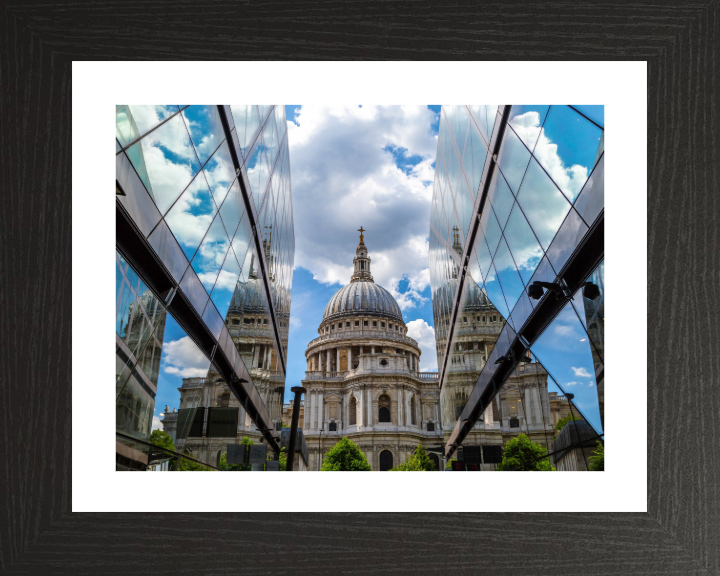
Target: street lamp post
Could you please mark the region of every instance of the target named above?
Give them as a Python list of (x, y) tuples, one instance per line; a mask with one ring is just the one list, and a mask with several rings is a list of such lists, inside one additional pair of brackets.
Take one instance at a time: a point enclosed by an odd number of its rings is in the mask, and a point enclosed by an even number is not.
[(324, 431), (324, 429), (320, 429), (319, 441), (318, 460), (318, 471), (320, 471), (322, 456), (321, 438)]
[(301, 398), (306, 389), (302, 387), (292, 387), (291, 390), (295, 395), (294, 399), (293, 412), (290, 431), (286, 469), (286, 471), (293, 471), (294, 467), (295, 450), (297, 431), (299, 420), (299, 415)]

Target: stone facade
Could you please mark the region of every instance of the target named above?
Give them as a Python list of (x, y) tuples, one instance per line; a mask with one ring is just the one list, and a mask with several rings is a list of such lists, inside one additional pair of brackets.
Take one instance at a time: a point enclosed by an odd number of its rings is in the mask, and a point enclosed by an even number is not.
[[(283, 412), (284, 376), (278, 365), (278, 356), (268, 318), (267, 310), (263, 303), (258, 277), (251, 259), (248, 280), (237, 284), (225, 321), (229, 333), (238, 351), (250, 372), (252, 380), (276, 426), (281, 426)], [(227, 444), (239, 443), (245, 435), (257, 443), (261, 442), (262, 435), (251, 418), (224, 381), (211, 365), (206, 377), (185, 378), (180, 389), (180, 409), (203, 407), (221, 407), (238, 408), (238, 423), (236, 436), (207, 438), (207, 410), (201, 437), (186, 437), (187, 431), (177, 430), (178, 412), (170, 412), (167, 406), (162, 423), (164, 430), (172, 436), (178, 451), (190, 453), (199, 460), (212, 463), (216, 461), (218, 451), (226, 452)], [(287, 321), (286, 315), (279, 315), (281, 323)]]
[[(367, 250), (361, 236), (350, 284), (336, 293), (329, 302), (318, 330), (319, 337), (310, 342), (306, 350), (307, 372), (302, 384), (307, 389), (301, 420), (310, 451), (309, 470), (317, 470), (321, 463), (320, 455), (326, 453), (341, 437), (347, 437), (361, 447), (374, 471), (404, 463), (419, 444), (426, 448), (444, 444), (452, 429), (443, 427), (443, 420), (454, 425), (504, 325), (502, 317), (480, 289), (469, 295), (455, 339), (442, 407), (437, 373), (420, 372), (420, 350), (416, 341), (409, 337), (400, 309), (390, 294), (373, 282)], [(464, 441), (463, 445), (503, 445), (522, 433), (551, 449), (555, 436), (554, 425), (569, 412), (567, 399), (547, 390), (548, 374), (540, 364), (530, 362), (520, 364)], [(293, 407), (287, 405), (282, 415), (290, 421)], [(494, 470), (495, 464), (483, 464), (484, 470)]]
[(420, 443), (426, 447), (439, 445), (442, 441), (437, 374), (420, 372), (420, 350), (416, 341), (409, 337), (399, 307), (389, 292), (374, 283), (370, 269), (370, 262), (362, 233), (354, 261), (354, 273), (349, 284), (330, 299), (318, 331), (319, 337), (310, 342), (306, 350), (307, 372), (302, 384), (307, 390), (301, 422), (310, 451), (309, 470), (318, 470), (321, 456), (343, 437), (348, 437), (364, 452), (374, 471), (404, 463)]

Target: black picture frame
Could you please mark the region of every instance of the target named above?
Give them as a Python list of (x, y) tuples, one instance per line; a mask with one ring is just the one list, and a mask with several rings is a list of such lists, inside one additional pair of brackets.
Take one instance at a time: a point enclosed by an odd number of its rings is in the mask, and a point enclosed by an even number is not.
[[(389, 3), (229, 2), (213, 0), (200, 4), (148, 2), (41, 3), (6, 0), (0, 7), (0, 189), (5, 202), (0, 214), (0, 302), (2, 416), (0, 422), (0, 570), (3, 574), (80, 574), (397, 573), (550, 575), (569, 574), (716, 574), (720, 572), (720, 434), (720, 401), (717, 306), (720, 256), (717, 221), (720, 138), (718, 43), (720, 24), (717, 1), (574, 3)], [(642, 60), (648, 63), (648, 513), (402, 514), (299, 514), (71, 513), (71, 357), (83, 344), (71, 339), (71, 68), (73, 60), (291, 59)], [(624, 449), (633, 450), (639, 440), (628, 436)], [(458, 494), (428, 494), (429, 498), (459, 498)], [(628, 406), (626, 418), (645, 418)], [(352, 498), (340, 489), (329, 497)]]

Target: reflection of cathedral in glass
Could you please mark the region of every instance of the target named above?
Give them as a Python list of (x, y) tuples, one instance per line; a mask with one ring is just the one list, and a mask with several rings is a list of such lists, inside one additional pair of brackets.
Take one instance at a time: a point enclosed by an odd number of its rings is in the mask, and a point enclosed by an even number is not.
[[(509, 440), (524, 432), (531, 440), (551, 447), (555, 434), (553, 430), (560, 419), (566, 417), (569, 412), (568, 399), (559, 396), (558, 391), (548, 391), (548, 373), (538, 362), (522, 363), (510, 376), (504, 388), (494, 399), (472, 428), (464, 442), (463, 446), (481, 446), (488, 455), (481, 469), (492, 470), (497, 464), (490, 455), (492, 447), (501, 447)], [(489, 300), (486, 292), (471, 281), (465, 285), (462, 303), (456, 321), (441, 398), (443, 422), (451, 423), (445, 429), (445, 440), (449, 438), (455, 422), (459, 420), (474, 387), (505, 325), (505, 321)], [(434, 301), (446, 298), (442, 292), (457, 286), (449, 283), (435, 293)], [(447, 316), (436, 316), (435, 326), (449, 325), (450, 321)], [(453, 250), (461, 252), (456, 229)], [(450, 277), (457, 280), (457, 268), (453, 267)], [(439, 363), (442, 358), (441, 349), (438, 348)]]
[[(563, 469), (587, 469), (587, 447), (602, 438), (604, 406), (603, 333), (604, 317), (603, 298), (604, 112), (602, 106), (564, 106), (454, 105), (441, 108), (429, 237), (429, 260), (446, 455), (455, 453), (459, 446), (488, 446), (490, 458), (482, 463), (497, 461), (494, 446), (507, 442), (506, 429), (524, 432), (551, 452), (555, 449), (554, 425), (570, 411), (585, 423), (565, 435), (553, 463)], [(502, 437), (487, 435), (491, 430), (503, 430)]]
[[(250, 373), (254, 385), (277, 428), (281, 429), (285, 378), (280, 365), (269, 320), (265, 294), (255, 266), (254, 256), (251, 255), (247, 280), (238, 280), (229, 306), (225, 323), (234, 344)], [(183, 442), (182, 434), (177, 439), (178, 446), (188, 451), (201, 460), (207, 461), (220, 450), (225, 450), (227, 443), (234, 443), (237, 437), (247, 436), (258, 443), (261, 435), (254, 423), (222, 378), (211, 366), (206, 378), (185, 378), (180, 389), (181, 395), (180, 410), (192, 410), (197, 415), (197, 407), (214, 408), (228, 408), (232, 417), (237, 419), (237, 425), (229, 436), (197, 437), (187, 431)], [(271, 235), (264, 243), (270, 278), (272, 282)], [(287, 351), (287, 329), (281, 329), (283, 348)], [(281, 327), (287, 325), (288, 315), (283, 313), (279, 318)], [(167, 422), (172, 422), (172, 415)], [(207, 430), (207, 415), (205, 425)]]
[[(116, 244), (118, 253), (117, 308), (117, 469), (148, 469), (169, 458), (149, 433), (161, 425), (177, 449), (214, 467), (220, 446), (240, 441), (244, 435), (263, 440), (273, 453), (279, 454), (294, 253), (294, 235), (287, 122), (283, 105), (117, 105), (116, 110)], [(157, 415), (156, 398), (174, 406)]]

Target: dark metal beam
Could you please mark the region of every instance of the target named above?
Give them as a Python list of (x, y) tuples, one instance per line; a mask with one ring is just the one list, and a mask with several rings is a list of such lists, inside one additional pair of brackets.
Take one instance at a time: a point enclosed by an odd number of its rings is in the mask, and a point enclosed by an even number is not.
[(472, 253), (487, 195), (497, 162), (497, 156), (500, 150), (511, 107), (510, 105), (503, 105), (502, 110), (500, 124), (497, 131), (493, 129), (493, 134), (482, 175), (482, 193), (477, 195), (473, 210), (473, 216), (464, 246), (462, 260), (458, 276), (458, 282), (453, 302), (451, 317), (442, 364), (439, 368), (439, 385), (442, 389), (448, 360), (452, 352), (450, 349), (456, 320), (458, 314), (469, 262)]
[[(279, 437), (269, 414), (252, 382), (245, 366), (241, 363), (242, 374), (237, 373), (235, 367), (184, 293), (180, 290), (171, 274), (153, 250), (121, 203), (116, 201), (116, 247), (123, 256), (158, 298), (186, 333), (213, 363), (232, 391), (251, 416), (274, 451), (279, 453)], [(168, 296), (172, 293), (172, 299), (168, 303)]]
[[(509, 353), (513, 360), (504, 362), (497, 367), (489, 362), (486, 363), (445, 446), (446, 457), (450, 458), (454, 452), (461, 444), (480, 416), (489, 405), (517, 366), (519, 360), (561, 311), (567, 302), (566, 298), (557, 299), (554, 293), (547, 290), (517, 333), (512, 328), (507, 322), (503, 331), (507, 330), (509, 343), (505, 350), (501, 349), (502, 344), (499, 340), (496, 344), (497, 351), (505, 357)], [(604, 257), (604, 213), (602, 211), (559, 273), (556, 280), (564, 282), (571, 293), (575, 293)], [(483, 384), (483, 375), (486, 370), (494, 371), (490, 379)]]
[[(268, 297), (267, 301), (278, 352), (278, 356), (281, 362), (284, 374), (286, 374), (286, 359), (280, 336), (280, 332), (271, 291), (268, 268), (257, 224), (258, 218), (255, 212), (255, 208), (246, 178), (246, 173), (242, 168), (244, 164), (239, 159), (227, 117), (229, 106), (225, 105), (217, 105), (218, 110), (225, 137), (230, 151), (232, 161), (250, 222), (262, 278)], [(287, 130), (286, 133), (281, 146), (287, 136)]]

